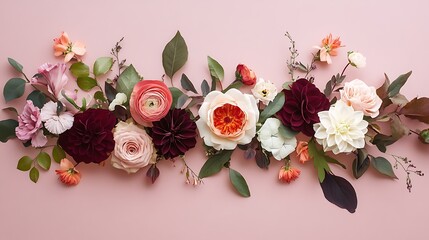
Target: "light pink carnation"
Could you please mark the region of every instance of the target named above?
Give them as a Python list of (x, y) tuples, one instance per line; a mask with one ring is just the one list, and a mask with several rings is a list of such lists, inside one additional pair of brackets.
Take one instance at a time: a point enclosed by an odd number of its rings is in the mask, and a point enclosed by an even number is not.
[(43, 77), (35, 77), (31, 79), (31, 84), (39, 84), (47, 87), (48, 92), (55, 96), (58, 100), (62, 97), (61, 92), (67, 83), (68, 82), (68, 78), (65, 73), (67, 69), (66, 65), (63, 63), (54, 64), (46, 63), (38, 68), (38, 73)]
[(39, 147), (44, 146), (47, 142), (47, 138), (43, 134), (42, 127), (42, 123), (40, 113), (40, 109), (35, 106), (32, 101), (28, 100), (22, 113), (18, 117), (18, 121), (19, 125), (15, 130), (17, 138), (21, 140), (26, 141), (31, 140), (32, 147)]
[(362, 81), (356, 78), (355, 80), (345, 83), (344, 89), (340, 90), (341, 100), (347, 104), (347, 105), (352, 106), (355, 111), (363, 111), (364, 115), (369, 116), (373, 118), (377, 117), (379, 114), (379, 108), (381, 107), (382, 101), (376, 93), (376, 89), (367, 85)]

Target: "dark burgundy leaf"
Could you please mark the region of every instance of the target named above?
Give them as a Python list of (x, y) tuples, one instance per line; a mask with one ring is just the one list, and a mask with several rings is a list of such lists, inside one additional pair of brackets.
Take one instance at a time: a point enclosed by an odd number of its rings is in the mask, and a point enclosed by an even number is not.
[(367, 153), (363, 150), (359, 149), (358, 152), (358, 154), (353, 162), (352, 168), (353, 170), (353, 174), (356, 179), (360, 178), (366, 171), (369, 168), (370, 164), (370, 160)]
[(159, 170), (156, 166), (156, 164), (152, 164), (154, 165), (151, 165), (146, 174), (147, 177), (150, 178), (150, 179), (152, 183), (153, 184), (159, 176), (160, 175), (160, 171)]
[(110, 84), (106, 82), (105, 83), (105, 90), (106, 96), (109, 102), (111, 102), (115, 99), (117, 92), (117, 90)]
[(127, 110), (123, 107), (119, 105), (116, 105), (114, 111), (115, 112), (113, 112), (116, 117), (117, 118), (122, 121), (126, 121), (128, 119), (128, 115)]
[(270, 165), (270, 160), (266, 153), (260, 148), (256, 150), (255, 158), (257, 166), (263, 169), (268, 169), (269, 163)]
[(332, 174), (328, 172), (326, 172), (324, 181), (320, 184), (322, 188), (325, 198), (330, 202), (336, 205), (341, 208), (348, 210), (350, 213), (354, 213), (357, 207), (357, 196), (355, 191), (352, 185), (345, 179), (341, 177)]

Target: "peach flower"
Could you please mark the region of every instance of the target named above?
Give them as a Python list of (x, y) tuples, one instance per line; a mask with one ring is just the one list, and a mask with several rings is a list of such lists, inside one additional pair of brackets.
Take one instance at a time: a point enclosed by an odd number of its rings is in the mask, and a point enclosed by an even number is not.
[(61, 36), (59, 38), (55, 38), (53, 47), (54, 49), (54, 54), (55, 56), (59, 56), (64, 55), (64, 62), (68, 62), (72, 59), (74, 58), (78, 60), (86, 53), (85, 45), (81, 42), (77, 41), (73, 43), (70, 40), (67, 33), (66, 32), (62, 32)]
[(299, 177), (301, 171), (298, 169), (288, 166), (282, 166), (279, 172), (279, 180), (285, 182), (289, 183), (293, 181)]
[(166, 116), (172, 104), (173, 99), (171, 93), (165, 83), (158, 80), (144, 80), (139, 82), (135, 85), (130, 98), (130, 111), (133, 118), (136, 122), (144, 126), (151, 126), (151, 123), (159, 120)]
[(65, 158), (60, 161), (60, 169), (55, 171), (58, 176), (59, 174), (59, 178), (61, 182), (67, 185), (76, 185), (80, 182), (81, 176), (80, 172), (75, 168), (72, 162), (71, 162), (66, 158)]
[(337, 50), (340, 46), (341, 48), (341, 42), (339, 37), (335, 38), (337, 39), (332, 39), (332, 34), (330, 34), (322, 40), (322, 46), (320, 47), (316, 46), (315, 48), (319, 49), (319, 55), (320, 61), (329, 63), (330, 64), (332, 63), (331, 56), (336, 56), (337, 54)]
[(377, 117), (379, 114), (379, 108), (381, 107), (382, 101), (378, 96), (375, 88), (367, 85), (362, 81), (358, 79), (356, 79), (349, 82), (345, 83), (344, 88), (340, 90), (341, 100), (347, 104), (348, 106), (352, 106), (355, 111), (363, 111), (364, 115), (369, 116), (373, 118)]
[(208, 94), (198, 112), (200, 117), (200, 119), (196, 122), (200, 135), (204, 139), (204, 143), (208, 146), (211, 146), (217, 150), (225, 149), (230, 150), (234, 149), (239, 144), (248, 144), (256, 134), (256, 124), (259, 118), (259, 113), (255, 99), (252, 95), (244, 94), (240, 91), (236, 89), (231, 89), (224, 93), (217, 91), (213, 91)]
[(299, 158), (299, 161), (302, 163), (304, 163), (310, 160), (311, 158), (308, 151), (308, 142), (303, 141), (299, 141), (297, 148), (296, 146), (296, 151)]
[(111, 160), (111, 163), (113, 167), (127, 171), (129, 173), (135, 173), (141, 168), (145, 167), (149, 164), (154, 164), (156, 161), (156, 152), (151, 138), (144, 129), (137, 126), (132, 121), (128, 122), (124, 122), (120, 121), (114, 130), (114, 135), (115, 145)]

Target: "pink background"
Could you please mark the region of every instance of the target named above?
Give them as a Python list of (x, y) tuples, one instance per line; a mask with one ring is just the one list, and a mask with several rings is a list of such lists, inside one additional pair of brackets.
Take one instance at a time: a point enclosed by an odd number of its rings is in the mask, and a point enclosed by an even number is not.
[[(359, 203), (356, 214), (351, 214), (325, 201), (312, 164), (294, 164), (303, 170), (299, 180), (290, 185), (278, 183), (276, 176), (281, 164), (273, 159), (269, 171), (260, 170), (253, 161), (245, 161), (238, 150), (233, 157), (232, 166), (245, 176), (250, 186), (252, 197), (248, 199), (239, 197), (230, 186), (226, 171), (206, 180), (204, 185), (195, 188), (184, 183), (184, 176), (180, 174), (181, 163), (164, 162), (160, 164), (161, 176), (154, 186), (147, 182), (144, 170), (132, 176), (107, 166), (87, 165), (78, 166), (84, 176), (79, 187), (68, 188), (59, 183), (54, 173), (55, 163), (49, 172), (42, 172), (38, 184), (32, 184), (26, 173), (16, 170), (17, 160), (25, 154), (34, 157), (38, 152), (26, 149), (16, 140), (0, 145), (1, 160), (0, 175), (0, 239), (258, 239), (311, 239), (428, 239), (429, 177), (413, 177), (413, 191), (410, 195), (405, 188), (405, 173), (396, 170), (399, 180), (391, 180), (381, 176), (371, 169), (360, 180), (354, 180), (349, 169), (345, 171), (333, 166), (334, 172), (349, 179), (357, 191)], [(332, 74), (339, 72), (346, 63), (347, 50), (360, 50), (367, 58), (368, 66), (362, 70), (352, 69), (347, 70), (348, 80), (359, 78), (378, 87), (382, 83), (384, 71), (393, 78), (410, 70), (414, 72), (402, 92), (409, 97), (428, 95), (427, 77), (429, 2), (416, 0), (402, 1), (231, 1), (224, 0), (212, 1), (104, 1), (19, 1), (3, 0), (0, 4), (0, 25), (2, 32), (0, 40), (0, 88), (16, 74), (7, 63), (7, 57), (12, 57), (22, 64), (27, 75), (32, 75), (42, 63), (61, 61), (52, 55), (52, 39), (66, 30), (72, 39), (85, 42), (88, 52), (83, 61), (91, 65), (98, 56), (109, 56), (110, 49), (120, 37), (125, 37), (121, 54), (147, 79), (159, 79), (162, 75), (161, 53), (166, 43), (180, 30), (189, 47), (189, 61), (176, 77), (183, 71), (198, 85), (204, 78), (209, 79), (206, 60), (207, 54), (216, 59), (225, 67), (226, 83), (233, 80), (235, 65), (246, 62), (260, 77), (274, 81), (278, 87), (289, 79), (285, 63), (289, 56), (285, 31), (289, 31), (295, 39), (303, 61), (309, 61), (314, 46), (327, 34), (340, 35), (344, 45), (331, 67), (322, 66), (315, 72), (317, 85), (322, 87)], [(428, 147), (421, 145), (413, 134), (389, 148), (390, 153), (409, 157), (420, 169), (429, 174)], [(197, 172), (204, 162), (202, 148), (198, 147), (187, 154), (188, 162)], [(16, 100), (9, 103), (22, 111), (22, 101)], [(12, 115), (0, 110), (0, 119), (6, 119)], [(344, 156), (343, 161), (350, 165), (351, 159)], [(424, 126), (410, 120), (416, 128)], [(2, 108), (6, 106), (2, 96), (0, 102)], [(73, 89), (77, 86), (72, 82), (69, 89)]]

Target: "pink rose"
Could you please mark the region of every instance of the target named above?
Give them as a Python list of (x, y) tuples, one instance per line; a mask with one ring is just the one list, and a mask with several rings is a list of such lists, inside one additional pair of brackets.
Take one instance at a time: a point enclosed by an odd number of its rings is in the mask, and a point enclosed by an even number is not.
[(130, 111), (133, 118), (136, 122), (142, 125), (147, 126), (151, 126), (151, 123), (159, 120), (166, 116), (172, 104), (172, 95), (167, 86), (162, 82), (158, 80), (143, 80), (136, 84), (130, 97)]
[(40, 147), (44, 146), (47, 142), (47, 138), (43, 135), (42, 126), (43, 128), (40, 113), (40, 109), (34, 105), (32, 101), (28, 100), (24, 107), (23, 111), (18, 117), (18, 121), (19, 125), (15, 130), (17, 138), (23, 141), (31, 140), (32, 147)]
[(341, 100), (347, 104), (347, 105), (352, 106), (355, 111), (360, 111), (364, 113), (364, 115), (369, 116), (373, 118), (377, 117), (379, 114), (379, 108), (381, 107), (382, 101), (376, 93), (376, 88), (367, 86), (362, 80), (356, 79), (346, 83), (345, 82), (344, 89), (340, 90)]
[(151, 138), (144, 129), (137, 126), (132, 121), (128, 123), (120, 121), (114, 130), (114, 135), (115, 145), (111, 160), (113, 167), (127, 171), (129, 173), (135, 173), (141, 168), (145, 167), (149, 164), (154, 164), (156, 161), (156, 152)]
[(239, 64), (236, 68), (236, 77), (237, 79), (242, 81), (245, 85), (254, 85), (256, 82), (257, 77), (256, 76), (254, 72), (245, 65), (243, 64)]
[(54, 65), (49, 63), (46, 63), (38, 68), (38, 73), (43, 77), (33, 77), (31, 80), (31, 84), (38, 84), (47, 87), (48, 92), (50, 93), (58, 99), (62, 98), (61, 92), (66, 85), (68, 81), (68, 77), (66, 76), (65, 72), (67, 68), (64, 63), (59, 63)]

